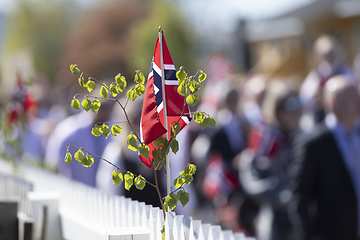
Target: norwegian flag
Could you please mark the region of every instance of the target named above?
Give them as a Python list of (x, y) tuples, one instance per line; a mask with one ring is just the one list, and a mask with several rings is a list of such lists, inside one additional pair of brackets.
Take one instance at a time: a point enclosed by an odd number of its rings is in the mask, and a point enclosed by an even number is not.
[[(171, 139), (170, 134), (171, 124), (179, 121), (180, 125), (180, 130), (184, 128), (191, 120), (191, 116), (189, 108), (185, 101), (185, 98), (177, 92), (178, 85), (178, 81), (176, 77), (176, 70), (165, 41), (163, 34), (160, 34), (155, 45), (154, 55), (152, 61), (147, 83), (141, 117), (140, 130), (141, 141), (145, 143), (150, 149), (149, 159), (146, 159), (140, 155), (139, 156), (142, 162), (151, 169), (151, 165), (149, 161), (153, 162), (152, 152), (154, 149), (153, 142), (158, 138), (168, 132), (168, 139)], [(168, 126), (165, 126), (165, 114)]]
[(14, 90), (12, 93), (11, 101), (8, 107), (8, 121), (9, 123), (13, 123), (17, 121), (20, 117), (26, 116), (26, 113), (35, 109), (37, 104), (29, 92), (26, 86), (23, 82), (20, 76), (17, 76), (17, 82)]

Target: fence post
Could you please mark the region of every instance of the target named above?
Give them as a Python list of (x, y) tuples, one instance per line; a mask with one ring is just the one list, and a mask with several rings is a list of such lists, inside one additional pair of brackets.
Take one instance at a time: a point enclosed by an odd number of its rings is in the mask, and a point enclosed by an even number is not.
[(209, 233), (208, 240), (219, 240), (222, 234), (221, 231), (222, 231), (220, 226), (216, 225), (215, 226), (211, 226), (210, 229)]
[(200, 229), (201, 225), (201, 221), (199, 220), (193, 220), (190, 225), (189, 238), (191, 240), (198, 240), (199, 238)]
[(230, 230), (222, 230), (222, 233), (220, 237), (220, 240), (235, 240), (233, 236), (233, 232)]
[(206, 240), (208, 239), (209, 234), (211, 227), (211, 225), (209, 224), (202, 224), (200, 227), (199, 236), (199, 240), (205, 239)]
[(174, 240), (173, 233), (173, 229), (175, 214), (174, 212), (168, 212), (166, 213), (165, 228), (165, 240)]
[(18, 210), (18, 199), (13, 198), (9, 198), (7, 199), (1, 199), (0, 202), (0, 239), (7, 240), (18, 239), (18, 216), (17, 218)]
[(155, 228), (155, 233), (156, 238), (155, 238), (156, 240), (161, 239), (162, 239), (162, 235), (161, 230), (164, 225), (164, 218), (163, 211), (158, 208), (157, 209), (157, 214), (156, 212), (157, 218)]
[(124, 197), (120, 196), (116, 196), (114, 200), (114, 204), (115, 218), (115, 227), (121, 227), (123, 226), (122, 219), (122, 211), (121, 213), (122, 209), (121, 207), (122, 203), (122, 198)]
[(151, 219), (150, 218), (150, 214), (152, 207), (151, 205), (144, 205), (141, 218), (141, 224), (142, 226), (146, 226), (150, 228), (150, 223)]
[(193, 221), (192, 217), (183, 217), (182, 220), (181, 228), (180, 233), (181, 231), (181, 238), (179, 239), (184, 240), (189, 240), (190, 238), (190, 226), (192, 221)]
[(182, 230), (183, 220), (184, 216), (182, 215), (175, 215), (173, 227), (173, 234), (174, 240), (181, 240), (182, 236), (180, 236), (185, 234), (181, 232)]
[(128, 198), (123, 197), (121, 203), (122, 201), (121, 208), (121, 212), (120, 210), (122, 226), (120, 227), (127, 227), (132, 226), (129, 223), (129, 216), (127, 216), (128, 214), (129, 205), (131, 200)]
[(246, 238), (244, 234), (242, 233), (235, 233), (234, 235), (234, 239), (237, 240), (251, 240), (251, 238)]
[[(59, 208), (59, 204), (60, 194), (57, 192), (29, 192), (28, 197), (31, 203), (32, 207), (32, 211), (35, 222), (35, 230), (36, 228), (35, 234), (39, 234), (38, 230), (39, 231), (44, 230), (44, 234), (45, 238), (43, 239), (52, 240), (61, 240), (63, 239), (62, 235), (60, 219)], [(42, 225), (45, 224), (45, 226)]]
[(148, 228), (149, 227), (144, 227), (139, 226), (135, 227), (131, 227), (117, 228), (107, 229), (107, 240), (150, 240), (150, 232)]

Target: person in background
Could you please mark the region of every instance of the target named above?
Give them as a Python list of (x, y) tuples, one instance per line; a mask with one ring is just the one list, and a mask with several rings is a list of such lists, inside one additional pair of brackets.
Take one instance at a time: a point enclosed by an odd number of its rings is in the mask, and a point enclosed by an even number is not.
[(312, 134), (305, 139), (301, 139), (295, 148), (293, 172), (293, 197), (291, 207), (292, 220), (296, 233), (297, 239), (355, 240), (360, 238), (360, 157), (359, 153), (360, 147), (360, 130), (358, 121), (360, 112), (360, 98), (357, 88), (351, 84), (346, 75), (338, 75), (329, 79), (325, 85), (324, 99), (325, 107), (328, 113), (323, 124), (317, 126)]
[(245, 82), (241, 91), (242, 95), (241, 103), (242, 111), (248, 123), (252, 126), (259, 124), (263, 121), (263, 118), (261, 108), (262, 103), (265, 95), (266, 89), (266, 82), (264, 78), (260, 76), (256, 75), (254, 76), (250, 76)]
[(302, 112), (302, 108), (296, 88), (291, 86), (283, 80), (278, 82), (271, 82), (265, 96), (262, 108), (264, 120), (260, 124), (253, 126), (250, 132), (247, 147), (239, 156), (239, 179), (245, 193), (258, 203), (260, 207), (258, 216), (255, 224), (256, 236), (259, 240), (269, 239), (278, 240), (292, 239), (293, 234), (287, 211), (287, 206), (291, 197), (291, 192), (289, 187), (290, 177), (288, 171), (292, 159), (291, 155), (292, 145), (295, 138), (299, 133), (299, 120)]
[(310, 72), (303, 82), (300, 91), (300, 95), (304, 108), (304, 114), (301, 120), (301, 125), (302, 129), (308, 132), (312, 130), (314, 126), (324, 120), (325, 114), (322, 99), (323, 91), (323, 87), (330, 77), (340, 74), (346, 75), (349, 82), (354, 84), (356, 83), (356, 79), (352, 69), (343, 59), (341, 45), (333, 36), (327, 35), (320, 36), (315, 42), (313, 50), (317, 64), (315, 68)]
[(207, 155), (207, 165), (204, 173), (203, 186), (203, 193), (207, 200), (212, 203), (213, 207), (216, 211), (216, 217), (218, 222), (226, 229), (239, 230), (239, 226), (235, 225), (238, 218), (235, 214), (238, 206), (234, 205), (234, 202), (238, 203), (239, 195), (242, 195), (236, 170), (233, 165), (233, 158), (244, 149), (247, 137), (248, 129), (248, 125), (244, 117), (240, 114), (239, 109), (240, 95), (238, 89), (230, 88), (226, 93), (222, 103), (224, 107), (218, 111), (219, 126), (210, 138), (210, 144)]
[[(45, 164), (51, 167), (55, 165), (59, 173), (72, 179), (94, 187), (96, 186), (96, 175), (100, 160), (94, 157), (94, 162), (92, 166), (88, 168), (83, 167), (79, 162), (75, 161), (70, 164), (64, 161), (67, 150), (67, 146), (72, 145), (77, 147), (81, 147), (95, 155), (102, 156), (104, 150), (110, 139), (106, 139), (106, 136), (95, 137), (91, 132), (95, 124), (100, 124), (109, 121), (112, 111), (114, 105), (113, 101), (103, 101), (97, 114), (91, 112), (82, 112), (78, 114), (70, 116), (59, 123), (54, 129), (50, 136), (46, 147), (45, 160)], [(78, 149), (70, 146), (69, 150), (73, 157)]]

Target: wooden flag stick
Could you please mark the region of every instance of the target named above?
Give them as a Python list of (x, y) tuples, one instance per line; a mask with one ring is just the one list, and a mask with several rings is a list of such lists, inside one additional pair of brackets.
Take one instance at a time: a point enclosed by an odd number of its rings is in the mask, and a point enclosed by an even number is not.
[[(162, 42), (163, 37), (162, 36), (163, 32), (161, 26), (159, 28), (160, 54), (161, 52), (161, 66), (162, 90), (163, 102), (164, 122), (165, 127), (166, 131), (165, 135), (165, 139), (168, 140), (168, 132), (167, 113), (165, 89), (165, 71), (164, 67), (163, 50), (163, 40)], [(171, 191), (170, 174), (170, 167), (169, 156), (167, 153), (166, 158), (166, 173), (167, 191), (167, 195), (170, 195)]]

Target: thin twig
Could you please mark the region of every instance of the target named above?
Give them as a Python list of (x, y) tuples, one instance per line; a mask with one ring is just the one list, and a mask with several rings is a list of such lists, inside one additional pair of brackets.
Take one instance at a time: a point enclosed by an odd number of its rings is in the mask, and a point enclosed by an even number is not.
[(157, 173), (153, 166), (151, 164), (154, 175), (156, 188), (160, 203), (163, 211), (164, 219), (166, 218), (166, 215), (163, 201), (161, 200), (163, 199), (161, 195), (158, 182)]
[[(68, 145), (67, 148), (71, 147), (79, 149), (84, 151), (88, 154), (98, 158), (106, 162), (116, 168), (116, 170), (120, 170), (124, 172), (130, 172), (127, 170), (125, 170), (119, 167), (106, 159), (99, 156), (93, 153), (92, 153), (81, 147), (79, 147), (72, 145)], [(156, 188), (158, 187), (144, 178), (142, 179), (145, 179), (146, 183), (147, 183), (153, 187)], [(134, 177), (138, 177), (139, 175), (132, 173), (134, 176)]]

